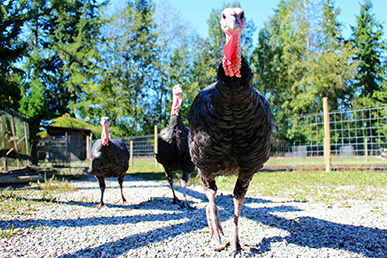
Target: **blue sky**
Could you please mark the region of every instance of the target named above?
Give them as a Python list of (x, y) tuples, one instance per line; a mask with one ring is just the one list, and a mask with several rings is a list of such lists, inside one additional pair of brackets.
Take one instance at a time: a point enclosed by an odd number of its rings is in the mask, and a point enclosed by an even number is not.
[[(157, 4), (163, 1), (169, 2), (174, 8), (181, 12), (182, 18), (190, 22), (199, 34), (204, 37), (208, 36), (208, 31), (207, 21), (212, 9), (221, 7), (224, 3), (235, 2), (232, 0), (229, 1), (217, 0), (153, 0)], [(257, 29), (256, 35), (263, 26), (264, 22), (268, 21), (268, 18), (274, 14), (273, 9), (275, 9), (280, 1), (281, 0), (239, 0), (247, 18), (248, 19), (252, 18)], [(343, 36), (347, 38), (351, 35), (350, 25), (355, 26), (356, 24), (356, 15), (360, 15), (360, 3), (364, 2), (360, 0), (335, 0), (335, 6), (341, 9), (339, 20), (343, 25)], [(387, 39), (386, 31), (387, 27), (387, 0), (372, 0), (373, 8), (372, 13), (374, 13), (377, 21), (383, 24), (383, 38)], [(257, 40), (255, 36), (253, 40)]]

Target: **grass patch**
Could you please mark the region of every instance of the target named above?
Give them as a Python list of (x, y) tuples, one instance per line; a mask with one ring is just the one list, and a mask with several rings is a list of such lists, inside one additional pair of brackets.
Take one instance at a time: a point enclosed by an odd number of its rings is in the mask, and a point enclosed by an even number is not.
[(15, 215), (22, 215), (31, 214), (31, 212), (36, 210), (34, 206), (34, 201), (27, 199), (23, 198), (23, 196), (27, 196), (31, 194), (33, 192), (30, 190), (13, 190), (9, 188), (6, 188), (0, 192), (0, 213), (2, 214)]
[[(325, 161), (324, 157), (317, 157), (314, 156), (310, 157), (306, 157), (302, 158), (294, 157), (271, 157), (265, 165), (273, 165), (290, 166), (288, 167), (297, 166), (325, 166)], [(337, 156), (331, 156), (331, 162), (332, 166), (360, 166), (362, 167), (376, 165), (384, 166), (385, 161), (381, 160), (379, 157), (375, 156), (366, 157), (362, 156), (347, 157)]]
[(323, 201), (327, 202), (331, 201), (355, 199), (358, 200), (371, 200), (380, 199), (385, 200), (387, 191), (387, 178), (385, 173), (365, 171), (337, 171), (333, 172), (317, 171), (308, 171), (298, 170), (296, 171), (272, 172), (260, 172), (255, 175), (249, 187), (249, 193), (270, 196), (278, 196), (301, 201)]
[(71, 185), (69, 181), (65, 180), (63, 177), (61, 181), (59, 181), (54, 175), (49, 179), (47, 179), (47, 175), (45, 173), (44, 178), (44, 183), (37, 183), (38, 187), (39, 188), (42, 195), (42, 199), (45, 201), (56, 201), (56, 199), (54, 195), (63, 193), (67, 192), (71, 192), (76, 190), (76, 188)]
[[(252, 195), (274, 197), (283, 197), (290, 200), (305, 201), (320, 201), (329, 203), (333, 201), (345, 201), (350, 199), (361, 200), (387, 200), (387, 176), (385, 172), (377, 172), (370, 170), (348, 170), (328, 172), (323, 171), (297, 170), (293, 171), (277, 171), (273, 172), (263, 171), (255, 174), (251, 182), (247, 194)], [(139, 159), (134, 161), (134, 165), (130, 168), (128, 173), (136, 177), (146, 180), (166, 180), (162, 165), (155, 166), (153, 159)], [(218, 188), (224, 191), (228, 191), (232, 193), (237, 178), (236, 175), (229, 176), (217, 175), (216, 179)], [(197, 175), (197, 169), (190, 175), (189, 184), (202, 185)], [(181, 179), (181, 172), (175, 173), (175, 178)]]
[(13, 236), (17, 234), (20, 230), (21, 229), (15, 229), (13, 223), (12, 225), (8, 225), (7, 224), (6, 229), (2, 230), (0, 230), (0, 238), (4, 238), (9, 239)]
[(165, 179), (165, 175), (164, 170), (162, 165), (157, 163), (157, 165), (155, 165), (154, 159), (148, 158), (150, 159), (135, 159), (132, 166), (130, 166), (127, 173), (136, 178), (140, 178), (144, 180), (157, 180), (157, 181)]
[[(75, 191), (77, 189), (70, 184), (71, 183), (63, 178), (59, 181), (54, 175), (48, 179), (44, 176), (45, 181), (41, 183), (31, 183), (29, 187), (25, 187), (12, 189), (8, 187), (0, 191), (0, 215), (25, 215), (32, 214), (36, 209), (37, 205), (44, 205), (48, 203), (56, 201), (56, 194)], [(4, 232), (1, 234), (5, 234)]]
[(162, 165), (158, 163), (155, 164), (154, 159), (150, 158), (141, 158), (137, 159), (134, 159), (133, 162), (133, 166), (130, 166), (128, 170), (129, 175), (130, 174), (143, 173), (164, 173), (164, 169)]
[[(166, 180), (165, 172), (163, 166), (160, 164), (158, 162), (156, 166), (154, 160), (149, 158), (147, 159), (143, 158), (145, 159), (135, 159), (133, 163), (133, 166), (130, 166), (127, 173), (128, 174), (136, 178), (139, 178), (145, 180), (154, 180), (159, 181)], [(189, 182), (187, 183), (191, 184), (195, 183), (199, 183), (198, 180), (194, 180), (197, 176), (197, 170), (196, 170), (191, 173)], [(178, 180), (180, 180), (182, 176), (182, 172), (180, 171), (176, 171), (178, 172), (174, 172), (174, 178)]]

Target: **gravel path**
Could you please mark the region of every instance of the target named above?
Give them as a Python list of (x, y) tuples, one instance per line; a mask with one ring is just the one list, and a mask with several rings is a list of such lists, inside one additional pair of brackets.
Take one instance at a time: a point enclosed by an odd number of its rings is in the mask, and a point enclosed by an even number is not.
[[(58, 202), (43, 205), (38, 196), (25, 197), (35, 199), (36, 210), (30, 214), (17, 216), (1, 214), (0, 227), (3, 230), (13, 224), (18, 233), (10, 238), (0, 238), (0, 257), (229, 257), (230, 249), (219, 252), (213, 250), (218, 244), (215, 239), (210, 240), (205, 217), (206, 198), (200, 186), (188, 186), (189, 201), (198, 209), (186, 211), (171, 203), (171, 191), (166, 181), (139, 181), (127, 176), (123, 188), (128, 204), (114, 203), (120, 199), (118, 183), (116, 179), (108, 180), (105, 195), (106, 206), (100, 209), (94, 207), (99, 200), (100, 194), (97, 181), (91, 177), (71, 183), (79, 190), (57, 196)], [(258, 249), (254, 253), (239, 252), (236, 257), (387, 257), (387, 202), (377, 201), (370, 203), (359, 201), (347, 202), (347, 206), (337, 203), (329, 205), (323, 203), (293, 202), (278, 198), (266, 198), (258, 196), (252, 196), (248, 193), (241, 215), (239, 232), (241, 241), (247, 245)], [(225, 236), (230, 233), (233, 215), (232, 193), (220, 191), (216, 201), (219, 208)], [(181, 197), (181, 189), (178, 185), (177, 190)]]

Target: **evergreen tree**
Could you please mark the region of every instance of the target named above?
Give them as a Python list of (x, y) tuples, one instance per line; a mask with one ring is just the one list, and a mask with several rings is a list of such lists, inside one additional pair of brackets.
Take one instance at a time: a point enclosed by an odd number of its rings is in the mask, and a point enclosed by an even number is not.
[[(377, 22), (372, 11), (372, 4), (370, 0), (365, 0), (361, 6), (360, 14), (357, 18), (357, 23), (356, 27), (352, 27), (352, 40), (354, 48), (358, 49), (357, 53), (354, 57), (359, 63), (354, 90), (360, 95), (355, 99), (354, 106), (357, 107), (371, 106), (377, 103), (387, 103), (386, 84), (385, 76), (386, 74), (386, 64), (383, 55), (386, 49), (386, 44), (382, 39), (382, 25)], [(375, 117), (371, 112), (366, 114), (366, 124), (368, 141), (370, 150), (375, 150), (377, 136), (377, 130), (378, 126), (374, 118)]]
[(4, 105), (18, 109), (21, 96), (21, 91), (20, 86), (25, 74), (21, 68), (15, 64), (22, 59), (26, 55), (28, 44), (20, 38), (23, 27), (33, 14), (29, 12), (30, 6), (28, 1), (5, 1), (0, 3), (0, 78), (0, 107)]
[(298, 114), (302, 114), (319, 112), (322, 108), (322, 97), (329, 97), (331, 109), (343, 108), (347, 102), (353, 98), (351, 84), (356, 68), (356, 62), (353, 62), (352, 57), (356, 51), (351, 46), (343, 40), (341, 33), (341, 25), (337, 19), (339, 12), (334, 6), (331, 0), (312, 1), (304, 0), (282, 0), (270, 20), (259, 33), (258, 46), (254, 51), (254, 59), (257, 65), (256, 70), (258, 81), (258, 88), (268, 96), (274, 115), (276, 137), (280, 139), (291, 139), (295, 137), (303, 137), (287, 129), (289, 122), (285, 119)]
[(387, 103), (387, 97), (385, 89), (386, 61), (383, 58), (383, 54), (386, 50), (386, 43), (382, 39), (383, 28), (381, 24), (377, 22), (373, 13), (372, 12), (372, 2), (369, 0), (365, 0), (361, 6), (360, 14), (357, 18), (357, 23), (355, 27), (352, 27), (352, 40), (354, 48), (358, 49), (357, 54), (353, 58), (359, 62), (359, 66), (354, 90), (359, 93), (359, 95), (355, 102), (355, 106), (367, 106), (374, 105), (375, 101), (382, 103)]
[(126, 130), (127, 134), (142, 133), (152, 133), (154, 123), (154, 97), (159, 75), (156, 64), (158, 60), (158, 52), (156, 26), (153, 19), (154, 7), (152, 1), (138, 0), (134, 2), (129, 2), (110, 17), (105, 17), (108, 22), (103, 28), (104, 43), (99, 45), (99, 49), (102, 59), (98, 65), (100, 72), (95, 81), (89, 83), (85, 89), (85, 93), (79, 105), (82, 117), (96, 124), (102, 114), (109, 116), (115, 126)]
[(97, 50), (96, 52), (97, 43), (100, 39), (100, 34), (101, 20), (99, 17), (99, 8), (105, 4), (99, 4), (94, 0), (61, 0), (52, 2), (52, 11), (48, 17), (48, 26), (52, 27), (52, 32), (48, 34), (49, 40), (49, 47), (53, 53), (48, 63), (55, 64), (56, 72), (56, 80), (54, 84), (50, 85), (49, 93), (49, 98), (53, 103), (52, 107), (56, 108), (55, 112), (58, 116), (66, 110), (75, 116), (77, 113), (80, 96), (84, 91), (87, 86), (89, 81), (95, 76), (95, 63), (99, 58)]
[(191, 25), (187, 21), (183, 20), (180, 12), (172, 7), (168, 2), (160, 2), (156, 7), (154, 19), (157, 25), (156, 31), (158, 35), (157, 40), (157, 45), (160, 50), (158, 54), (158, 62), (154, 63), (157, 70), (160, 75), (156, 76), (157, 81), (155, 91), (157, 101), (152, 109), (154, 114), (152, 118), (161, 128), (166, 127), (169, 122), (172, 99), (172, 89), (175, 84), (180, 83), (183, 87), (183, 102), (180, 111), (184, 122), (188, 124), (186, 117), (191, 103), (188, 101), (191, 90), (190, 73), (193, 60), (193, 53), (192, 46), (196, 43), (195, 40), (197, 36)]

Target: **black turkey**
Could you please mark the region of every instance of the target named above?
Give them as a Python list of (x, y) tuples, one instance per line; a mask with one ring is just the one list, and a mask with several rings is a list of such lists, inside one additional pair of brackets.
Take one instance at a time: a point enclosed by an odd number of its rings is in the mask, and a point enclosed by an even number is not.
[(215, 234), (220, 243), (220, 233), (223, 233), (215, 200), (217, 189), (215, 178), (217, 172), (224, 175), (237, 174), (238, 178), (233, 192), (234, 212), (233, 230), (227, 242), (215, 250), (221, 250), (230, 245), (235, 257), (237, 249), (252, 250), (239, 242), (238, 231), (238, 219), (249, 184), (255, 174), (269, 158), (270, 146), (272, 131), (272, 115), (268, 102), (262, 94), (252, 86), (253, 75), (246, 60), (241, 56), (240, 35), (245, 25), (245, 17), (242, 8), (225, 8), (221, 14), (221, 26), (226, 35), (226, 43), (223, 51), (224, 57), (217, 71), (217, 81), (201, 91), (194, 100), (189, 111), (188, 119), (190, 124), (189, 145), (190, 152), (193, 162), (198, 169), (199, 176), (204, 185), (204, 191), (209, 201), (206, 211), (211, 237)]
[(102, 130), (101, 139), (98, 139), (92, 146), (90, 159), (91, 159), (90, 167), (89, 169), (91, 174), (95, 176), (98, 179), (101, 192), (101, 197), (100, 204), (101, 208), (104, 204), (103, 198), (106, 186), (105, 182), (105, 178), (110, 178), (117, 177), (120, 186), (122, 199), (123, 202), (126, 202), (123, 192), (123, 182), (127, 171), (129, 166), (129, 152), (123, 140), (121, 139), (109, 139), (108, 129), (110, 122), (108, 117), (102, 117), (100, 122), (103, 128)]
[[(185, 126), (179, 112), (182, 101), (182, 86), (178, 84), (173, 87), (173, 97), (171, 115), (168, 127), (164, 128), (158, 135), (158, 148), (156, 156), (157, 161), (164, 166), (165, 173), (173, 193), (173, 203), (178, 203), (183, 208), (192, 208), (187, 201), (186, 196), (186, 188), (189, 176), (195, 168), (191, 160), (188, 148), (188, 140), (189, 128)], [(174, 178), (173, 171), (182, 171), (182, 178), (181, 183), (183, 190), (184, 201), (180, 201), (176, 196), (173, 184), (174, 184)]]

